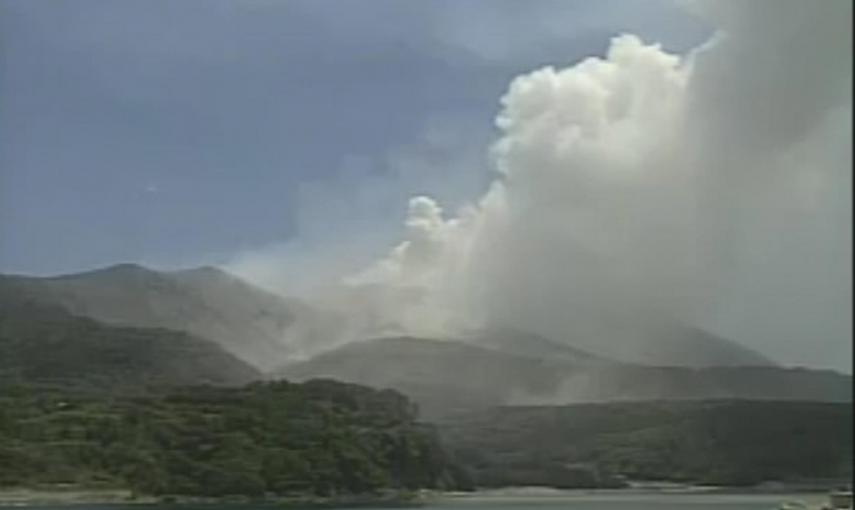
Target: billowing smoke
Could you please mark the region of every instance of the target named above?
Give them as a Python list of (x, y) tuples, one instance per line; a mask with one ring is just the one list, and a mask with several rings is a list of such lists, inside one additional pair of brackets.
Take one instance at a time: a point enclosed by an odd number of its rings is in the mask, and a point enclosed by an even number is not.
[(576, 337), (583, 333), (581, 328), (638, 314), (658, 316), (684, 304), (683, 298), (692, 292), (694, 224), (688, 217), (693, 199), (690, 180), (672, 160), (679, 141), (681, 104), (688, 72), (679, 59), (628, 35), (614, 39), (606, 59), (591, 58), (565, 70), (546, 68), (515, 79), (502, 101), (503, 109), (496, 122), (503, 134), (492, 150), (500, 177), (477, 206), (443, 222), (437, 205), (424, 196), (411, 200), (408, 239), (394, 249), (392, 254), (362, 276), (387, 286), (424, 288), (424, 302), (433, 317), (446, 318), (435, 309), (449, 304), (455, 314), (503, 322), (551, 334), (570, 324)]
[[(699, 326), (738, 338), (783, 360), (828, 361), (805, 357), (817, 335), (845, 340), (851, 328), (851, 144), (851, 1), (807, 1), (786, 0), (689, 4), (720, 29), (711, 42), (681, 57), (629, 34), (614, 37), (605, 57), (592, 57), (562, 70), (548, 67), (515, 78), (503, 98), (496, 125), (501, 134), (489, 151), (498, 176), (480, 200), (457, 211), (446, 211), (428, 195), (411, 198), (404, 239), (385, 257), (343, 281), (339, 310), (348, 310), (360, 336), (396, 331), (433, 336), (453, 336), (471, 328), (510, 325), (625, 359), (644, 347), (641, 339), (678, 323)], [(785, 340), (800, 334), (805, 341), (797, 346), (785, 345)]]

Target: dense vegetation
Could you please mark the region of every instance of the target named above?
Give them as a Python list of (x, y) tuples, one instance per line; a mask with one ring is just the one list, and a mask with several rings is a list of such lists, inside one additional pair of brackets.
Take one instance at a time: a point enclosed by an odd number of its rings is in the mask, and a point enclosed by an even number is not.
[(78, 487), (127, 487), (141, 494), (166, 494), (206, 496), (292, 494), (334, 495), (367, 493), (381, 489), (462, 488), (466, 481), (441, 448), (434, 430), (415, 421), (413, 405), (399, 393), (319, 380), (303, 384), (259, 383), (241, 388), (193, 387), (153, 393), (143, 397), (109, 397), (99, 394), (5, 386), (0, 394), (0, 486), (71, 484)]
[(662, 480), (729, 485), (749, 485), (767, 481), (802, 481), (813, 478), (852, 479), (852, 409), (850, 404), (743, 401), (719, 401), (715, 402), (662, 402), (578, 405), (561, 407), (506, 407), (462, 415), (447, 420), (441, 427), (446, 442), (460, 459), (468, 465), (477, 484), (485, 486), (525, 485), (549, 485), (563, 487), (620, 486), (623, 480)]

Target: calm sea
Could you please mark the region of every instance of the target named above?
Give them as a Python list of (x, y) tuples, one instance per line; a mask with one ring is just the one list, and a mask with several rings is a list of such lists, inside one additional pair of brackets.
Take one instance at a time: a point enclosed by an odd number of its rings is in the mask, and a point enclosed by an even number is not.
[[(692, 510), (716, 509), (725, 510), (777, 510), (781, 503), (788, 501), (801, 501), (815, 506), (825, 501), (825, 496), (816, 494), (806, 495), (737, 495), (715, 494), (587, 494), (581, 493), (547, 496), (473, 496), (441, 500), (421, 508), (428, 510), (555, 510), (560, 509), (583, 510), (654, 510), (658, 509), (675, 510), (679, 509)], [(259, 509), (272, 510), (276, 506), (230, 505), (49, 505), (27, 508), (42, 510), (245, 510)], [(0, 510), (21, 509), (22, 507), (6, 507), (0, 506)]]

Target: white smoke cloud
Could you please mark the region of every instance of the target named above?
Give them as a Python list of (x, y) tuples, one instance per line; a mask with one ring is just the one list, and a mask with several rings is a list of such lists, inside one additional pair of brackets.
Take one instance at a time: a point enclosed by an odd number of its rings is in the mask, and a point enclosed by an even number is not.
[(486, 159), (479, 143), (487, 139), (487, 130), (472, 126), (472, 120), (451, 114), (435, 114), (425, 122), (421, 135), (412, 145), (394, 148), (377, 159), (355, 154), (343, 161), (335, 178), (303, 182), (297, 190), (295, 235), (289, 241), (276, 245), (247, 249), (231, 259), (225, 268), (269, 290), (283, 294), (313, 295), (321, 289), (334, 285), (378, 258), (401, 234), (399, 212), (408, 199), (407, 194), (428, 194), (449, 203), (459, 203), (482, 190), (486, 179)]
[(851, 1), (818, 1), (692, 2), (691, 7), (720, 27), (713, 40), (685, 56), (673, 55), (632, 35), (615, 36), (605, 57), (591, 57), (565, 69), (544, 68), (515, 78), (502, 100), (496, 124), (501, 134), (489, 152), (499, 176), (479, 201), (449, 214), (429, 195), (411, 199), (403, 239), (387, 256), (344, 280), (344, 287), (360, 293), (360, 327), (350, 333), (369, 336), (389, 325), (412, 334), (451, 335), (478, 325), (510, 324), (619, 358), (633, 359), (645, 349), (644, 339), (663, 325), (679, 322), (713, 328), (788, 363), (848, 367), (851, 324), (851, 187)]
[(432, 115), (425, 123), (421, 134), (414, 144), (392, 149), (377, 159), (356, 155), (343, 163), (337, 178), (304, 183), (298, 191), (296, 235), (288, 242), (244, 251), (233, 257), (223, 268), (270, 291), (291, 297), (297, 297), (312, 306), (295, 308), (296, 322), (289, 327), (283, 340), (298, 355), (306, 356), (344, 342), (373, 335), (406, 332), (420, 324), (417, 330), (439, 333), (438, 320), (414, 309), (410, 302), (420, 299), (417, 288), (399, 290), (380, 285), (341, 285), (383, 254), (402, 233), (398, 212), (402, 203), (406, 205), (409, 194), (427, 193), (447, 203), (460, 203), (483, 189), (487, 178), (487, 162), (483, 149), (490, 130), (473, 124), (472, 119), (449, 113)]
[(552, 336), (569, 321), (577, 334), (601, 321), (613, 321), (617, 312), (630, 315), (655, 311), (660, 315), (685, 304), (692, 291), (694, 236), (685, 170), (673, 164), (673, 148), (677, 145), (688, 71), (678, 58), (628, 35), (615, 38), (605, 59), (591, 58), (565, 70), (546, 68), (515, 79), (502, 101), (503, 109), (496, 122), (503, 135), (491, 150), (501, 176), (478, 205), (444, 221), (436, 204), (424, 196), (411, 201), (408, 238), (394, 249), (391, 255), (366, 272), (377, 283), (392, 287), (419, 287), (424, 296), (415, 315), (434, 317), (477, 317), (541, 331)]

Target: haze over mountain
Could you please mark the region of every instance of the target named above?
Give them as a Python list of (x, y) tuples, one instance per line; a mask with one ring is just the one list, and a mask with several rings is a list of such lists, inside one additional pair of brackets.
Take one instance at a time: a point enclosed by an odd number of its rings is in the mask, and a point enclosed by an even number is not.
[(654, 367), (623, 364), (592, 356), (576, 349), (563, 356), (527, 348), (524, 336), (520, 344), (495, 345), (490, 348), (468, 341), (398, 337), (355, 342), (303, 361), (284, 366), (275, 375), (289, 379), (306, 380), (319, 377), (337, 379), (379, 388), (394, 388), (414, 398), (421, 406), (426, 415), (433, 417), (460, 410), (502, 405), (560, 405), (579, 402), (600, 402), (630, 400), (672, 400), (724, 398), (771, 400), (807, 400), (849, 403), (852, 398), (851, 377), (834, 372), (761, 366), (691, 368), (685, 367)]
[(3, 276), (0, 285), (11, 286), (31, 300), (60, 306), (73, 315), (89, 317), (108, 324), (144, 327), (155, 327), (183, 331), (214, 342), (246, 362), (263, 369), (281, 364), (289, 356), (289, 349), (283, 340), (285, 330), (294, 322), (294, 311), (299, 309), (299, 303), (273, 295), (223, 271), (211, 267), (165, 272), (156, 271), (134, 264), (122, 264), (94, 271), (44, 278), (16, 276)]
[[(576, 337), (572, 335), (562, 343), (547, 339), (539, 335), (509, 328), (494, 328), (472, 332), (462, 340), (516, 354), (529, 355), (535, 354), (542, 359), (579, 361), (584, 358), (618, 361), (633, 364), (657, 366), (710, 367), (737, 366), (770, 366), (776, 364), (762, 354), (743, 346), (738, 343), (693, 327), (673, 324), (669, 327), (656, 330), (646, 329), (625, 340), (628, 349), (605, 352), (590, 352), (572, 346)], [(598, 343), (588, 341), (587, 345), (608, 345), (608, 341)]]
[[(58, 354), (67, 371), (76, 359), (82, 362), (80, 370), (110, 379), (127, 366), (148, 366), (143, 372), (162, 370), (176, 381), (175, 369), (194, 351), (199, 359), (187, 363), (187, 381), (210, 380), (225, 383), (252, 380), (260, 375), (224, 351), (276, 377), (300, 380), (325, 377), (382, 388), (397, 389), (417, 400), (429, 415), (442, 415), (457, 410), (509, 404), (557, 404), (622, 400), (732, 398), (851, 401), (851, 378), (830, 372), (778, 368), (760, 354), (694, 328), (673, 329), (657, 343), (665, 348), (648, 353), (647, 364), (629, 363), (586, 351), (573, 345), (510, 328), (470, 330), (466, 336), (441, 340), (411, 337), (364, 338), (337, 345), (325, 332), (354, 326), (337, 320), (335, 311), (320, 310), (265, 292), (223, 271), (211, 267), (169, 272), (154, 271), (137, 265), (125, 264), (85, 273), (43, 278), (7, 276), (0, 278), (8, 309), (26, 310), (14, 320), (7, 311), (6, 329), (13, 332), (9, 345), (28, 346), (15, 366), (30, 373), (42, 366), (34, 357), (46, 342), (57, 336), (68, 340), (60, 345), (76, 355)], [(310, 328), (316, 328), (317, 342), (313, 345), (288, 343), (297, 335), (304, 341)], [(94, 354), (108, 348), (113, 337), (120, 355)], [(92, 367), (84, 361), (101, 359), (105, 365)], [(209, 374), (213, 366), (221, 366), (223, 374)]]
[[(94, 479), (147, 493), (222, 495), (294, 490), (295, 484), (323, 493), (325, 484), (338, 483), (351, 488), (400, 484), (400, 470), (392, 469), (386, 480), (364, 462), (353, 467), (354, 444), (370, 432), (380, 441), (365, 450), (366, 457), (401, 432), (430, 453), (406, 458), (408, 476), (420, 473), (408, 486), (471, 487), (470, 476), (480, 486), (535, 484), (562, 487), (623, 487), (627, 476), (727, 484), (739, 484), (816, 475), (838, 478), (847, 474), (846, 431), (851, 429), (851, 377), (828, 372), (757, 366), (702, 368), (650, 367), (619, 363), (533, 335), (511, 330), (474, 332), (464, 339), (387, 338), (354, 342), (285, 367), (280, 373), (293, 380), (316, 380), (300, 386), (289, 383), (255, 384), (222, 392), (198, 385), (236, 386), (259, 380), (263, 375), (212, 341), (169, 329), (109, 325), (74, 315), (32, 290), (32, 280), (6, 276), (0, 279), (0, 386), (9, 409), (0, 409), (0, 434), (13, 448), (0, 448), (0, 456), (16, 468), (0, 478), (0, 485), (51, 479), (84, 485)], [(290, 459), (329, 460), (324, 476), (278, 464), (275, 471), (257, 469), (269, 449)], [(88, 455), (49, 456), (64, 442), (70, 422), (87, 440), (73, 444), (87, 449)], [(179, 278), (210, 289), (209, 277), (222, 283), (220, 272), (205, 269), (180, 273)], [(314, 434), (351, 437), (319, 451), (297, 446)], [(416, 408), (390, 387), (414, 399), (422, 419), (439, 420), (440, 442), (430, 426), (414, 423)], [(777, 446), (798, 436), (800, 445), (793, 452), (756, 440), (758, 434), (771, 434)], [(51, 416), (26, 433), (17, 423), (45, 411)], [(213, 458), (194, 447), (201, 436), (218, 453)], [(141, 415), (146, 433), (160, 439), (136, 444)], [(268, 431), (250, 441), (233, 430), (259, 432), (261, 424)], [(108, 435), (102, 427), (107, 416), (122, 417)], [(208, 474), (188, 477), (187, 473), (217, 473), (219, 485), (206, 484)], [(742, 402), (668, 402), (712, 399), (737, 399)], [(351, 386), (317, 379), (330, 378), (374, 387)], [(116, 272), (116, 268), (93, 274), (98, 280)], [(330, 429), (329, 410), (335, 408), (336, 428)], [(340, 463), (326, 453), (348, 452)], [(583, 406), (549, 407), (581, 402), (596, 403)], [(847, 403), (822, 407), (815, 401)], [(343, 415), (358, 421), (343, 426)], [(138, 454), (155, 455), (155, 464)], [(528, 430), (540, 438), (532, 443)], [(751, 456), (738, 455), (748, 447)]]
[(241, 385), (259, 379), (261, 373), (208, 340), (195, 337), (184, 332), (153, 327), (145, 328), (102, 324), (92, 319), (74, 316), (59, 307), (25, 301), (9, 293), (9, 287), (0, 284), (0, 386), (31, 384), (57, 385), (65, 389), (77, 388), (108, 392), (143, 392), (150, 387), (206, 384), (217, 385)]
[[(110, 324), (144, 327), (158, 327), (181, 331), (216, 342), (226, 350), (264, 371), (278, 367), (296, 358), (306, 358), (348, 342), (406, 332), (398, 325), (372, 322), (369, 315), (356, 313), (358, 309), (371, 310), (376, 303), (378, 289), (369, 286), (352, 288), (349, 297), (324, 308), (316, 302), (313, 306), (268, 292), (220, 269), (207, 267), (175, 271), (155, 271), (136, 264), (122, 264), (89, 272), (41, 278), (20, 276), (3, 276), (0, 284), (13, 287), (29, 299), (62, 307), (71, 314), (88, 317)], [(649, 348), (637, 356), (622, 360), (661, 366), (692, 366), (767, 365), (772, 363), (761, 355), (732, 342), (695, 329), (683, 327), (664, 330), (660, 337), (650, 338), (644, 343)], [(597, 359), (601, 353), (583, 351), (573, 346), (574, 337), (552, 340), (508, 327), (471, 330), (462, 338), (473, 344), (502, 349), (517, 354), (532, 354), (545, 359), (584, 358)], [(341, 312), (346, 305), (350, 313)], [(363, 318), (355, 323), (353, 317)]]

